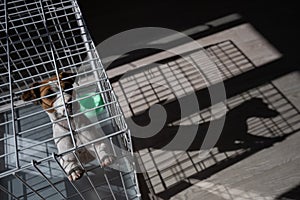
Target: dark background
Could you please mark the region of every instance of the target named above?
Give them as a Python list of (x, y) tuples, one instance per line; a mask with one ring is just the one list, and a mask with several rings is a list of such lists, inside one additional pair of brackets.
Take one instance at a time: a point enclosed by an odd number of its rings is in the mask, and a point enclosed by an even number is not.
[[(241, 0), (217, 1), (209, 0), (187, 1), (162, 0), (162, 1), (155, 0), (147, 1), (111, 1), (79, 0), (79, 4), (91, 34), (96, 45), (109, 37), (129, 29), (148, 26), (168, 28), (178, 31), (182, 31), (221, 17), (231, 14), (236, 13), (241, 15), (245, 21), (250, 23), (277, 49), (285, 56), (288, 56), (289, 60), (298, 60), (299, 35), (299, 6), (296, 5), (296, 1), (273, 1), (253, 0), (249, 1)], [(200, 37), (205, 35), (197, 35)], [(210, 34), (210, 32), (204, 34)]]

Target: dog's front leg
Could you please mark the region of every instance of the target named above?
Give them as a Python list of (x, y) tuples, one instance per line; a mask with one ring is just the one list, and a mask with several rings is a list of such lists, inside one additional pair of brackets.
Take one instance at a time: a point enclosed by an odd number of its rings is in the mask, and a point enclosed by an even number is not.
[[(70, 153), (64, 154), (60, 159), (60, 163), (68, 176), (69, 181), (74, 181), (82, 177), (83, 172), (84, 172), (78, 163), (78, 162), (74, 154), (72, 152)], [(59, 154), (69, 150), (73, 148), (74, 147), (72, 141), (71, 136), (67, 135), (68, 136), (62, 136), (65, 132), (59, 125), (55, 124), (53, 126), (53, 135), (55, 138), (58, 137), (55, 141), (58, 151)]]
[[(98, 142), (94, 143), (94, 145), (90, 145), (86, 146), (86, 149), (96, 158), (98, 158), (100, 163), (101, 167), (104, 167), (109, 165), (113, 163), (114, 157), (111, 150), (108, 139), (105, 139)], [(105, 136), (104, 130), (100, 127), (96, 128), (95, 126), (91, 126), (80, 131), (78, 131), (78, 141), (80, 141), (80, 144), (84, 144), (89, 142), (94, 141), (104, 136)], [(81, 116), (76, 118), (75, 122), (76, 126), (81, 127), (85, 127), (91, 124), (91, 122), (88, 118), (83, 115)]]
[(99, 158), (100, 165), (103, 167), (107, 166), (113, 163), (114, 159), (115, 159), (113, 155), (112, 156), (111, 151), (110, 149), (106, 143), (107, 142), (101, 141), (103, 142), (96, 143), (95, 146), (95, 153), (96, 153), (98, 158)]

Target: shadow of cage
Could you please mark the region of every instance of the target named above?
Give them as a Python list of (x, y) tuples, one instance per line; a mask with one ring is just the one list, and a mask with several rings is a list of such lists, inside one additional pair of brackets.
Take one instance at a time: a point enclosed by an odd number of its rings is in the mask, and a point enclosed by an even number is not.
[[(48, 1), (31, 1), (15, 0), (13, 1), (0, 1), (0, 94), (0, 199), (125, 199), (136, 199), (140, 198), (134, 166), (134, 162), (131, 158), (132, 152), (130, 133), (124, 120), (123, 114), (87, 29), (76, 1), (72, 0)], [(49, 110), (32, 104), (50, 98), (62, 96), (71, 91), (75, 98), (54, 108), (64, 107), (65, 111), (70, 104), (73, 108), (73, 113), (51, 121), (47, 115)], [(66, 172), (60, 161), (63, 156), (71, 154), (84, 172), (84, 176), (78, 181), (68, 181)], [(116, 161), (109, 167), (100, 167), (102, 161), (96, 151), (96, 145), (104, 141), (109, 146)], [(53, 88), (53, 84), (57, 85), (59, 89), (50, 94), (38, 97), (27, 102), (20, 100), (20, 96), (25, 92), (36, 90), (42, 91), (41, 87), (48, 87)], [(78, 144), (76, 140), (76, 134), (81, 131), (88, 130), (91, 126), (101, 134), (84, 143)], [(54, 141), (67, 137), (73, 138), (73, 148), (58, 152)], [(95, 155), (90, 162), (83, 162), (79, 153), (88, 147), (94, 149)], [(68, 127), (61, 135), (53, 137), (53, 124), (58, 124), (62, 121), (67, 122)], [(89, 119), (89, 123), (74, 129), (73, 121), (78, 115)], [(72, 88), (62, 88), (63, 81), (74, 79), (75, 83)], [(70, 72), (72, 77), (64, 78), (60, 77), (61, 72)], [(52, 77), (56, 77), (47, 83), (42, 81)], [(93, 101), (91, 105), (85, 106), (84, 102)], [(39, 87), (33, 84), (39, 82)]]
[[(134, 66), (134, 70), (125, 74), (116, 82), (112, 84), (118, 96), (126, 118), (131, 118), (141, 126), (151, 123), (148, 112), (155, 104), (162, 104), (167, 114), (166, 124), (157, 132), (157, 136), (141, 139), (135, 134), (133, 138), (134, 146), (139, 162), (139, 166), (143, 172), (144, 186), (148, 191), (150, 199), (158, 197), (168, 199), (191, 185), (188, 180), (194, 178), (201, 180), (259, 151), (285, 139), (285, 138), (299, 130), (300, 126), (299, 111), (280, 91), (273, 83), (269, 82), (231, 97), (224, 102), (219, 102), (224, 106), (221, 110), (212, 112), (217, 105), (209, 105), (205, 99), (210, 98), (202, 94), (204, 89), (218, 83), (235, 77), (257, 68), (245, 54), (231, 41), (223, 41), (218, 43), (203, 47), (209, 58), (201, 56), (203, 49), (193, 51), (186, 53), (181, 57), (177, 56), (157, 61), (153, 64), (142, 66)], [(206, 133), (208, 125), (226, 116), (226, 120), (220, 137), (214, 148), (208, 152), (201, 148), (203, 137)], [(197, 127), (198, 131), (193, 143), (186, 149), (168, 149), (164, 148), (174, 137), (179, 126), (186, 129), (186, 135)], [(195, 93), (199, 101), (201, 109), (192, 111), (182, 118), (178, 102), (180, 98), (187, 98), (191, 93)], [(211, 60), (216, 65), (220, 75), (211, 67)]]

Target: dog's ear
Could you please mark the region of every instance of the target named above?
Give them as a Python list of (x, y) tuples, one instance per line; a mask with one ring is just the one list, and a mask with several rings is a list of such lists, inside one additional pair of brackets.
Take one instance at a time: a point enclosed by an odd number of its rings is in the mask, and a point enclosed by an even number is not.
[[(40, 83), (36, 82), (31, 85), (32, 90), (26, 91), (22, 94), (21, 99), (24, 101), (30, 101), (40, 97), (40, 91), (39, 87), (36, 87), (40, 85)], [(37, 105), (38, 103), (39, 105), (39, 101), (37, 100), (38, 101), (33, 101), (33, 103)]]
[(68, 81), (72, 83), (72, 85), (75, 81), (76, 77), (75, 75), (77, 75), (75, 73), (67, 72), (60, 72), (59, 77), (60, 79), (67, 78), (66, 81)]

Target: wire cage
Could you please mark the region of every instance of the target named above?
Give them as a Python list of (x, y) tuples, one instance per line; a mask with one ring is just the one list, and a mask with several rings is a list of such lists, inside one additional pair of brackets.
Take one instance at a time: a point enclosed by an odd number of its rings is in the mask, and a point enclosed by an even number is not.
[[(114, 199), (140, 199), (139, 191), (132, 154), (132, 147), (130, 133), (124, 119), (123, 114), (86, 26), (76, 0), (44, 0), (36, 1), (14, 0), (8, 1), (0, 0), (0, 141), (0, 199)], [(53, 138), (53, 125), (58, 121), (51, 121), (42, 107), (33, 104), (36, 102), (55, 95), (64, 96), (63, 91), (73, 91), (73, 97), (71, 101), (58, 106), (66, 109), (71, 104), (74, 112), (69, 115), (65, 115), (63, 119), (67, 122), (67, 129), (64, 134)], [(108, 167), (100, 167), (100, 160), (97, 154), (88, 162), (82, 162), (77, 152), (88, 147), (95, 149), (95, 145), (102, 141), (106, 142), (114, 155), (115, 161)], [(60, 160), (63, 156), (71, 153), (84, 171), (83, 177), (76, 181), (69, 181)], [(25, 102), (20, 98), (23, 93), (46, 86), (50, 86), (55, 83), (59, 88), (54, 93)], [(92, 127), (103, 134), (82, 144), (76, 144), (75, 131), (88, 128)], [(73, 147), (59, 153), (56, 147), (55, 140), (68, 136), (72, 139)], [(71, 123), (72, 117), (82, 115), (89, 119), (89, 123), (73, 131)], [(61, 88), (62, 81), (61, 72), (70, 72), (68, 79), (74, 80), (73, 88)], [(51, 82), (41, 82), (52, 77)], [(39, 82), (39, 86), (34, 85)]]

